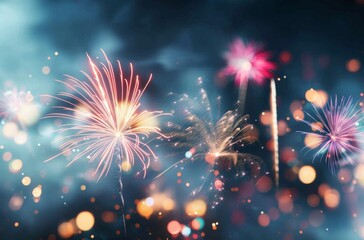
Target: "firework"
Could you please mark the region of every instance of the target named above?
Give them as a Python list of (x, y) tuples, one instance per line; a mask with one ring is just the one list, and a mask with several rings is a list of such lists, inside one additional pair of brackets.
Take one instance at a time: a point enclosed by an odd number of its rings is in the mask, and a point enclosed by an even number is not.
[(352, 103), (352, 98), (344, 99), (343, 97), (339, 102), (336, 96), (335, 98), (330, 100), (328, 104), (322, 108), (317, 109), (314, 105), (314, 115), (307, 114), (312, 120), (312, 122), (302, 121), (310, 126), (314, 132), (303, 132), (310, 140), (307, 147), (318, 150), (314, 155), (314, 159), (319, 158), (325, 158), (326, 162), (333, 173), (336, 172), (337, 167), (355, 163), (355, 157), (361, 152), (360, 145), (362, 142), (362, 128), (361, 126), (363, 118), (362, 111), (357, 109), (357, 105)]
[(235, 75), (235, 82), (239, 87), (239, 95), (240, 107), (244, 109), (245, 97), (249, 79), (250, 80), (258, 84), (263, 84), (264, 80), (268, 78), (272, 77), (272, 72), (275, 68), (275, 66), (272, 62), (268, 61), (270, 54), (266, 52), (260, 50), (255, 43), (244, 43), (241, 39), (237, 38), (231, 44), (227, 53), (225, 53), (225, 58), (227, 61), (227, 66), (220, 72), (220, 76), (224, 77), (230, 75)]
[[(201, 186), (193, 191), (193, 195), (199, 192), (208, 185), (210, 190), (215, 189), (221, 191), (223, 188), (223, 176), (214, 174), (214, 170), (218, 169), (223, 170), (235, 170), (234, 177), (248, 176), (249, 174), (254, 177), (259, 176), (262, 170), (259, 164), (261, 159), (253, 155), (245, 153), (240, 153), (235, 149), (241, 148), (256, 141), (254, 125), (248, 123), (249, 119), (249, 115), (240, 116), (237, 111), (227, 111), (219, 120), (215, 121), (213, 115), (209, 99), (205, 90), (200, 88), (200, 98), (190, 98), (186, 93), (175, 102), (175, 104), (183, 105), (183, 111), (186, 116), (186, 122), (183, 127), (179, 124), (169, 123), (168, 127), (171, 132), (170, 139), (174, 147), (189, 149), (185, 154), (185, 157), (168, 168), (157, 176), (160, 176), (171, 169), (183, 163), (192, 162), (196, 160), (204, 160), (208, 165), (208, 176), (204, 177), (205, 181)], [(199, 85), (203, 81), (199, 78)]]
[(271, 102), (272, 122), (272, 135), (274, 144), (273, 157), (273, 169), (275, 181), (276, 186), (279, 186), (279, 153), (278, 134), (278, 130), (277, 113), (276, 92), (276, 87), (274, 79), (272, 79), (271, 82)]
[(33, 153), (33, 149), (31, 145), (28, 141), (27, 126), (31, 125), (38, 121), (40, 116), (40, 106), (33, 101), (34, 99), (33, 95), (28, 91), (20, 91), (15, 87), (11, 90), (5, 91), (0, 94), (0, 117), (4, 125), (3, 134), (5, 137), (13, 139), (15, 143), (21, 145), (26, 144), (29, 149), (29, 151)]
[(22, 125), (27, 122), (26, 120), (25, 113), (27, 113), (27, 108), (33, 107), (32, 106), (33, 97), (30, 92), (20, 91), (16, 88), (12, 88), (14, 89), (3, 92), (0, 98), (0, 117), (6, 120), (17, 122)]
[(108, 173), (114, 159), (118, 167), (120, 188), (119, 192), (123, 204), (121, 173), (121, 162), (125, 161), (133, 165), (136, 159), (140, 160), (145, 175), (151, 159), (156, 157), (151, 148), (142, 140), (153, 134), (163, 137), (155, 122), (157, 118), (165, 114), (160, 111), (139, 111), (140, 100), (152, 78), (151, 74), (146, 84), (142, 88), (138, 75), (134, 77), (132, 65), (130, 63), (130, 75), (129, 79), (124, 78), (120, 62), (118, 61), (118, 70), (116, 74), (111, 63), (103, 51), (106, 63), (100, 63), (101, 67), (97, 66), (88, 55), (88, 59), (91, 69), (91, 75), (84, 73), (88, 81), (82, 81), (70, 76), (67, 82), (61, 82), (75, 93), (62, 92), (55, 96), (50, 96), (66, 105), (55, 107), (63, 111), (49, 114), (48, 117), (70, 120), (70, 122), (60, 126), (58, 133), (63, 136), (58, 139), (64, 142), (60, 146), (60, 153), (46, 161), (48, 161), (75, 149), (82, 149), (72, 159), (68, 165), (82, 158), (87, 159), (91, 163), (97, 161), (97, 166), (95, 173), (99, 173), (99, 178)]

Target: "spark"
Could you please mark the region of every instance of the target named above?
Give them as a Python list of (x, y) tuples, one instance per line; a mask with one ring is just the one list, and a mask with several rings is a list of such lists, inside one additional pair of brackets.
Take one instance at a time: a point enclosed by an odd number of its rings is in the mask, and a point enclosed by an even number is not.
[(304, 121), (303, 122), (309, 125), (315, 132), (302, 132), (306, 135), (310, 135), (312, 140), (307, 147), (318, 150), (314, 155), (314, 159), (318, 158), (322, 159), (324, 157), (332, 173), (335, 173), (338, 167), (348, 164), (356, 164), (355, 157), (362, 152), (360, 145), (362, 142), (362, 128), (361, 123), (363, 120), (362, 110), (357, 109), (357, 104), (353, 104), (351, 98), (347, 99), (343, 98), (339, 102), (336, 96), (335, 98), (330, 100), (328, 104), (322, 108), (317, 109), (314, 105), (314, 115), (307, 114), (313, 120), (312, 122)]

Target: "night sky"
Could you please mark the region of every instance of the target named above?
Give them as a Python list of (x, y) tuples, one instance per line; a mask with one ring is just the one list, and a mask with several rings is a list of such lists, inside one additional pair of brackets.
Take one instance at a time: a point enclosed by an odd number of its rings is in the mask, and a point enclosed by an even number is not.
[[(294, 118), (302, 113), (308, 122), (315, 108), (307, 96), (310, 88), (332, 99), (350, 98), (359, 110), (362, 106), (364, 73), (361, 64), (364, 60), (364, 0), (202, 0), (198, 1), (84, 0), (0, 0), (0, 83), (1, 99), (0, 108), (4, 108), (6, 92), (16, 89), (31, 98), (23, 117), (26, 124), (1, 116), (0, 137), (0, 239), (12, 240), (25, 239), (142, 239), (266, 239), (301, 240), (332, 239), (364, 239), (364, 209), (361, 203), (364, 199), (364, 160), (361, 150), (354, 157), (358, 164), (342, 166), (332, 173), (324, 159), (314, 159), (315, 149), (306, 148), (305, 137), (300, 131), (313, 131), (305, 123)], [(162, 117), (159, 123), (162, 131), (168, 132), (168, 121), (186, 126), (181, 109), (174, 104), (174, 96), (185, 94), (198, 98), (201, 88), (205, 89), (211, 103), (211, 112), (215, 123), (227, 110), (236, 110), (240, 87), (234, 83), (234, 76), (222, 77), (218, 74), (227, 64), (224, 55), (235, 38), (248, 43), (254, 43), (269, 53), (276, 68), (272, 73), (277, 89), (277, 111), (279, 123), (280, 173), (279, 187), (274, 186), (272, 167), (272, 137), (270, 124), (264, 116), (270, 113), (270, 78), (261, 85), (249, 80), (243, 115), (249, 114), (259, 140), (250, 146), (234, 149), (258, 156), (262, 172), (256, 176), (251, 173), (244, 177), (234, 177), (227, 171), (224, 189), (220, 191), (205, 189), (195, 196), (190, 193), (201, 183), (201, 175), (214, 182), (208, 177), (208, 164), (204, 160), (182, 164), (156, 179), (157, 175), (186, 156), (187, 148), (174, 148), (171, 142), (152, 138), (151, 146), (159, 158), (148, 170), (145, 178), (139, 173), (141, 167), (138, 163), (123, 174), (126, 224), (126, 237), (123, 230), (116, 166), (112, 168), (110, 173), (99, 180), (92, 174), (95, 167), (82, 158), (66, 168), (72, 157), (63, 155), (49, 162), (44, 161), (59, 153), (57, 140), (57, 119), (44, 118), (48, 114), (58, 110), (53, 107), (64, 103), (45, 96), (71, 90), (55, 80), (66, 81), (65, 74), (87, 81), (81, 71), (90, 72), (86, 53), (97, 62), (103, 61), (102, 48), (115, 67), (118, 59), (128, 76), (130, 62), (144, 84), (153, 73), (153, 79), (141, 100), (141, 109), (160, 110), (174, 115)], [(197, 199), (207, 206), (206, 213), (190, 217), (186, 212), (186, 204)], [(83, 231), (77, 223), (77, 215), (83, 212), (91, 213), (95, 221), (91, 228)], [(304, 184), (299, 176), (300, 169), (305, 165), (314, 167), (316, 175), (312, 183)], [(177, 220), (182, 228), (173, 235), (167, 224)], [(136, 206), (144, 201), (153, 206), (142, 210)], [(17, 125), (17, 134), (9, 130), (9, 123)], [(331, 203), (327, 194), (338, 200), (337, 204)], [(162, 206), (167, 202), (173, 202), (171, 209)], [(364, 136), (356, 142), (362, 148)], [(213, 207), (212, 203), (221, 197), (219, 204)], [(153, 213), (146, 214), (147, 209), (153, 209)], [(202, 85), (198, 85), (198, 79), (203, 79)], [(32, 179), (29, 185), (24, 177)]]

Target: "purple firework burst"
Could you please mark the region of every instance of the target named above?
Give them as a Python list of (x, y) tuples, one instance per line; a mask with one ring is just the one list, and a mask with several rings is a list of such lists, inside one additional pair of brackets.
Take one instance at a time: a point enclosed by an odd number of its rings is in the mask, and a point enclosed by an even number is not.
[(362, 142), (362, 126), (361, 126), (363, 118), (362, 110), (358, 108), (357, 104), (353, 104), (352, 98), (338, 100), (336, 96), (335, 98), (330, 100), (323, 109), (314, 107), (314, 115), (307, 114), (312, 120), (311, 122), (303, 121), (310, 126), (314, 132), (302, 132), (306, 135), (310, 135), (310, 139), (309, 143), (306, 143), (309, 148), (317, 150), (313, 158), (325, 158), (326, 162), (333, 173), (335, 173), (338, 167), (348, 164), (356, 164), (356, 159), (361, 151), (360, 145)]

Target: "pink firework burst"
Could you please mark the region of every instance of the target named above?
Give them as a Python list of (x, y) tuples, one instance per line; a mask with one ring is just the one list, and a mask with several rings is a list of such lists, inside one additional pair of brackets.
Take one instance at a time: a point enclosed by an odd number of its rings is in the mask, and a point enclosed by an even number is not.
[(244, 43), (241, 39), (237, 38), (231, 43), (229, 47), (229, 51), (225, 53), (225, 58), (227, 61), (227, 66), (220, 72), (220, 76), (224, 77), (230, 75), (235, 75), (235, 81), (237, 85), (246, 84), (249, 79), (259, 84), (263, 83), (265, 79), (272, 77), (272, 72), (275, 68), (275, 66), (272, 62), (268, 61), (270, 54), (269, 52), (261, 51), (255, 43)]
[(65, 104), (64, 105), (55, 107), (61, 110), (61, 112), (48, 114), (48, 117), (69, 120), (70, 122), (60, 126), (58, 133), (62, 136), (58, 139), (63, 142), (60, 146), (60, 154), (48, 159), (50, 160), (75, 149), (80, 149), (80, 152), (74, 156), (68, 165), (80, 159), (87, 159), (90, 163), (96, 161), (99, 178), (103, 175), (107, 175), (115, 156), (118, 155), (115, 159), (118, 165), (125, 161), (133, 165), (135, 159), (139, 159), (145, 173), (149, 165), (151, 159), (157, 158), (148, 144), (143, 141), (151, 134), (155, 134), (159, 136), (164, 137), (161, 133), (156, 122), (157, 118), (165, 114), (161, 111), (155, 111), (139, 110), (140, 105), (140, 99), (152, 78), (151, 74), (145, 86), (141, 86), (138, 75), (134, 76), (132, 64), (130, 64), (131, 73), (129, 79), (124, 78), (123, 72), (119, 60), (117, 72), (115, 72), (111, 63), (103, 51), (106, 63), (101, 63), (99, 68), (88, 55), (88, 58), (91, 69), (91, 74), (84, 73), (88, 81), (82, 81), (70, 76), (67, 82), (60, 82), (73, 91), (73, 93), (63, 92), (51, 97)]
[(343, 166), (347, 164), (352, 164), (356, 163), (356, 158), (361, 151), (360, 145), (362, 142), (362, 126), (361, 126), (363, 118), (362, 111), (358, 109), (356, 104), (353, 104), (351, 98), (347, 99), (343, 98), (339, 102), (335, 96), (335, 99), (331, 99), (327, 105), (320, 109), (314, 108), (314, 116), (308, 114), (313, 121), (311, 122), (303, 121), (310, 126), (314, 132), (303, 132), (304, 134), (309, 135), (310, 142), (307, 147), (318, 150), (317, 151), (314, 156), (314, 160), (318, 157), (322, 158), (324, 157), (329, 167), (334, 174), (336, 171), (337, 167)]

